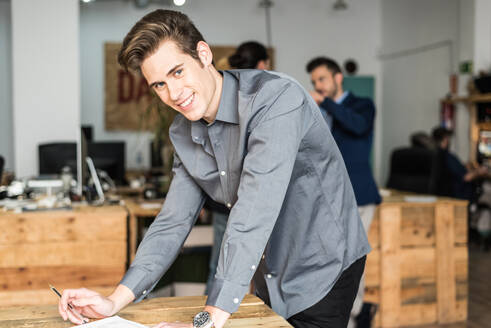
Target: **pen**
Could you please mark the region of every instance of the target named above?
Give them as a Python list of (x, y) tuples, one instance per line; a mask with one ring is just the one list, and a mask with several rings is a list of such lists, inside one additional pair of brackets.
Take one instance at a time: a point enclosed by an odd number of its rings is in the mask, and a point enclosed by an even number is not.
[[(78, 311), (74, 309), (70, 303), (68, 303), (68, 306), (74, 315), (78, 317), (84, 323), (88, 323), (89, 321), (89, 320), (83, 317)], [(50, 284), (49, 285), (50, 289), (60, 298), (62, 296), (55, 287)]]

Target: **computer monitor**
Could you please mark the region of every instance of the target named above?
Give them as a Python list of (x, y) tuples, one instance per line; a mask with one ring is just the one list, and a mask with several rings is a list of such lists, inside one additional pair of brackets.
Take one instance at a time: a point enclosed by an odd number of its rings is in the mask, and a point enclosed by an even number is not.
[(124, 184), (125, 180), (125, 141), (105, 141), (103, 142), (87, 142), (87, 156), (92, 159), (96, 169), (105, 171), (114, 181), (118, 185)]
[(77, 142), (60, 142), (56, 143), (38, 144), (39, 164), (39, 175), (60, 174), (64, 166), (69, 166), (72, 172), (76, 177), (77, 169)]

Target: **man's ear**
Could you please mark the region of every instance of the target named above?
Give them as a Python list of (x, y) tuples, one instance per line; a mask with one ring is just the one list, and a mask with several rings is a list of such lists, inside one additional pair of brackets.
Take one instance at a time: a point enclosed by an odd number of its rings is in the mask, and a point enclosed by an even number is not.
[(202, 64), (206, 67), (212, 64), (213, 56), (213, 55), (209, 46), (206, 42), (203, 41), (199, 41), (196, 49), (200, 60)]
[(342, 75), (344, 74), (337, 72), (334, 76), (335, 81), (338, 86), (342, 86), (344, 76)]

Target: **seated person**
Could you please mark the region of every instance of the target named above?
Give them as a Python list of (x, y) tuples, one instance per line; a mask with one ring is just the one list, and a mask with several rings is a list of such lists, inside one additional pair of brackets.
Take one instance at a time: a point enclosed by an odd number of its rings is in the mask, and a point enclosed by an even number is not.
[(480, 178), (489, 177), (488, 169), (484, 166), (472, 167), (465, 167), (462, 163), (456, 156), (449, 151), (450, 145), (450, 138), (452, 135), (452, 131), (442, 127), (437, 127), (432, 130), (432, 135), (436, 145), (437, 145), (441, 161), (443, 166), (442, 181), (448, 183), (448, 190), (444, 194), (447, 196), (463, 199), (471, 200), (473, 193), (473, 186), (472, 182)]

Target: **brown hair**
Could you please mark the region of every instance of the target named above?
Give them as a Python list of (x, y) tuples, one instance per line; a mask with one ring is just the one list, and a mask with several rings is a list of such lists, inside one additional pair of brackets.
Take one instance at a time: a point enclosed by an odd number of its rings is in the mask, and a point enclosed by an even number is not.
[(315, 69), (321, 66), (326, 66), (326, 68), (330, 71), (333, 76), (338, 73), (341, 73), (341, 69), (337, 62), (330, 58), (326, 57), (317, 57), (313, 59), (306, 65), (306, 70), (309, 74), (310, 73)]
[(147, 14), (136, 23), (125, 37), (121, 48), (118, 55), (118, 62), (124, 69), (129, 70), (139, 71), (143, 60), (155, 52), (158, 48), (162, 41), (171, 40), (175, 42), (179, 49), (193, 58), (199, 61), (199, 57), (196, 49), (199, 41), (204, 41), (204, 38), (189, 18), (185, 14), (175, 11), (159, 9)]

